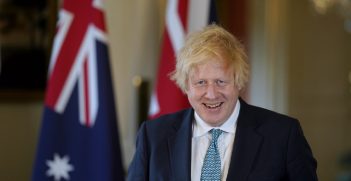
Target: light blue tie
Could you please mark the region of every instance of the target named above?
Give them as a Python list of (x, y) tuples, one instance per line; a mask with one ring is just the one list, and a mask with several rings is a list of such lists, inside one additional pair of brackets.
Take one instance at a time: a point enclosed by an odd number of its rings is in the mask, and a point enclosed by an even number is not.
[(201, 173), (201, 181), (220, 181), (221, 179), (221, 162), (220, 155), (218, 149), (218, 138), (222, 133), (223, 131), (219, 129), (213, 129), (209, 132), (212, 134), (212, 139), (209, 147), (205, 156), (205, 157)]

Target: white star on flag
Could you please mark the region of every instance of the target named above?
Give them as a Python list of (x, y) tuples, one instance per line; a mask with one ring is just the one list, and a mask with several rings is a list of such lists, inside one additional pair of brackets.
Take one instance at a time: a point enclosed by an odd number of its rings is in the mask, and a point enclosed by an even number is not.
[(55, 181), (60, 181), (61, 179), (62, 178), (66, 180), (69, 180), (70, 178), (68, 172), (73, 171), (74, 169), (73, 165), (69, 164), (69, 157), (66, 155), (61, 158), (56, 152), (54, 155), (54, 159), (52, 160), (47, 160), (46, 163), (49, 168), (46, 173), (46, 174), (48, 177), (53, 176)]

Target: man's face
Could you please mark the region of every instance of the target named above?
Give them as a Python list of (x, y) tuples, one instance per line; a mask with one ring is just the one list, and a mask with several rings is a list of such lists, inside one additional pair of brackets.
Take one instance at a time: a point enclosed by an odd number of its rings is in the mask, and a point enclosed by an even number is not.
[(200, 117), (208, 124), (212, 126), (219, 126), (223, 124), (230, 116), (234, 109), (239, 95), (239, 89), (235, 86), (233, 70), (220, 61), (217, 60), (217, 58), (211, 58), (204, 64), (199, 65), (190, 71), (189, 77), (187, 83), (188, 87), (186, 91), (187, 96), (190, 103)]

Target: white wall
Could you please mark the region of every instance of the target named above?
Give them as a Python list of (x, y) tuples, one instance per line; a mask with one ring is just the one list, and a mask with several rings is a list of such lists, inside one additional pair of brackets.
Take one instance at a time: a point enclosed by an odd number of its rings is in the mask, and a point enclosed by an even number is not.
[(249, 88), (249, 102), (258, 106), (274, 110), (281, 113), (287, 113), (287, 93), (288, 89), (287, 78), (288, 74), (287, 70), (287, 58), (285, 53), (287, 44), (286, 32), (288, 23), (286, 10), (288, 7), (286, 6), (287, 2), (286, 0), (269, 0), (265, 1), (257, 0), (251, 0), (249, 8), (250, 17), (249, 22), (249, 58), (251, 66), (251, 78)]
[(134, 152), (135, 142), (135, 136), (137, 129), (137, 109), (136, 89), (131, 82), (135, 76), (141, 76), (146, 79), (153, 80), (155, 76), (157, 68), (159, 54), (159, 50), (163, 28), (163, 16), (166, 1), (162, 0), (155, 1), (139, 0), (134, 0), (122, 1), (108, 0), (106, 3), (107, 25), (109, 34), (110, 48), (110, 54), (112, 65), (114, 84), (116, 95), (119, 123), (120, 136), (122, 144), (124, 160), (125, 165), (128, 166)]

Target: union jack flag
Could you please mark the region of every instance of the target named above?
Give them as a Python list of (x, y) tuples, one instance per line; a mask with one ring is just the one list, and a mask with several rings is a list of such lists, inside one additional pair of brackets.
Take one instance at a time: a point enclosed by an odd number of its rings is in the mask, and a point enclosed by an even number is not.
[(102, 21), (103, 17), (102, 5), (100, 0), (95, 0), (91, 3), (86, 0), (78, 0), (74, 3), (68, 1), (64, 1), (63, 8), (60, 12), (57, 33), (53, 48), (52, 58), (49, 71), (50, 73), (49, 84), (46, 97), (46, 105), (53, 109), (59, 113), (63, 113), (75, 85), (78, 81), (79, 89), (79, 112), (81, 124), (88, 126), (93, 126), (95, 122), (97, 112), (99, 103), (98, 97), (97, 74), (97, 65), (96, 46), (95, 41), (100, 41), (106, 43), (105, 26), (104, 22)]
[(166, 20), (164, 33), (163, 37), (162, 48), (159, 67), (154, 90), (152, 92), (149, 111), (149, 118), (152, 119), (156, 118), (164, 114), (175, 112), (190, 106), (186, 97), (182, 92), (168, 76), (175, 68), (175, 56), (184, 44), (185, 38), (188, 33), (199, 29), (205, 26), (209, 23), (212, 23), (217, 21), (216, 9), (214, 0), (168, 0), (166, 12)]
[(41, 132), (37, 151), (32, 180), (124, 180), (115, 109), (112, 83), (110, 73), (107, 49), (107, 40), (104, 19), (103, 2), (99, 0), (64, 0), (60, 11), (49, 69), (49, 74)]

